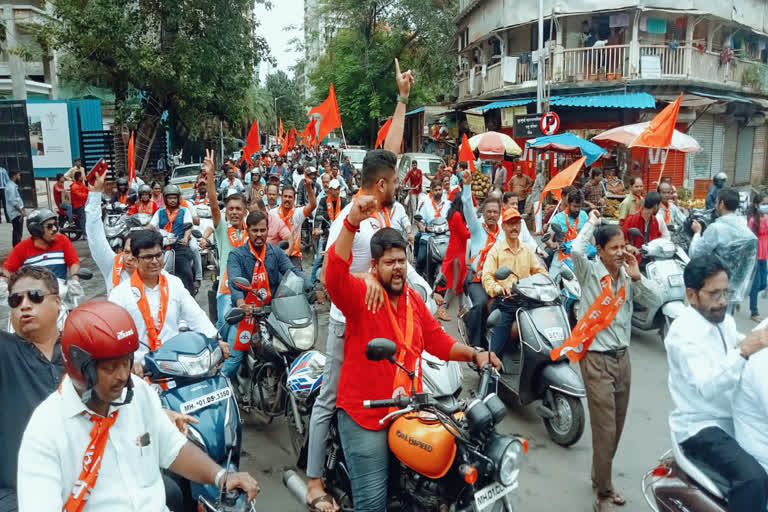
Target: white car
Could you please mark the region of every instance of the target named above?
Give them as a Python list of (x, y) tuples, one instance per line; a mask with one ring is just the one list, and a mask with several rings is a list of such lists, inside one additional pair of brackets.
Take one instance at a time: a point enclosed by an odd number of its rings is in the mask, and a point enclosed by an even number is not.
[(349, 157), (351, 165), (358, 171), (362, 171), (362, 167), (363, 161), (368, 150), (364, 149), (351, 148), (343, 150), (343, 156)]
[(436, 175), (440, 164), (445, 164), (442, 158), (438, 155), (427, 153), (405, 153), (400, 157), (397, 169), (397, 174), (398, 182), (401, 183), (407, 173), (412, 167), (412, 162), (417, 161), (417, 167), (423, 171), (423, 190), (427, 190), (430, 184), (430, 180), (428, 176), (432, 176)]
[(173, 184), (179, 186), (182, 192), (182, 195), (185, 199), (191, 197), (195, 192), (195, 186), (202, 169), (202, 164), (199, 163), (195, 164), (187, 164), (178, 166), (173, 169), (169, 182), (169, 184)]

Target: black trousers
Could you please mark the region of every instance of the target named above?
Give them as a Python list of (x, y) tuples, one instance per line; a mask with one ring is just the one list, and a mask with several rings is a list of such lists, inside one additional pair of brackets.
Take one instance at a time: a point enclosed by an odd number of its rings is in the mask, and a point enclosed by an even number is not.
[(466, 314), (467, 335), (472, 346), (476, 346), (488, 349), (484, 344), (484, 340), (483, 335), (485, 331), (488, 314), (487, 306), (489, 297), (480, 282), (472, 282), (468, 277), (465, 283), (465, 291), (472, 302), (472, 307)]
[[(0, 208), (2, 211), (1, 215), (5, 217), (5, 222), (10, 222), (10, 219), (8, 215), (7, 208), (7, 204), (5, 198), (5, 188), (0, 188)], [(2, 218), (0, 218), (0, 222), (2, 222)]]
[(718, 427), (707, 427), (680, 444), (683, 452), (694, 464), (714, 482), (727, 498), (729, 512), (765, 511), (768, 503), (768, 475), (759, 462), (752, 456), (741, 448), (734, 438)]
[(193, 255), (191, 249), (186, 245), (178, 243), (174, 246), (175, 254), (175, 274), (183, 283), (186, 289), (193, 295), (194, 274), (193, 265)]
[(20, 215), (11, 221), (12, 225), (12, 244), (14, 247), (21, 241), (23, 233), (23, 229), (24, 217)]
[(2, 488), (0, 491), (0, 512), (18, 512), (18, 504), (17, 497), (15, 489), (6, 488)]
[(182, 490), (173, 473), (163, 471), (162, 476), (166, 498), (166, 506), (173, 512), (185, 512), (183, 511), (191, 509), (194, 507), (185, 507), (185, 498)]

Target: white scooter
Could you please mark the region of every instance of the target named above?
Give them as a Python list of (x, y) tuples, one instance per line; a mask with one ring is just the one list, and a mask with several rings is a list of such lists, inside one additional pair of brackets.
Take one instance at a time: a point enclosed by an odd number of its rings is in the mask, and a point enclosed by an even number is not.
[[(683, 249), (670, 240), (659, 238), (642, 245), (641, 251), (644, 267), (644, 275), (657, 284), (663, 298), (661, 303), (646, 304), (636, 303), (633, 311), (632, 326), (641, 330), (659, 329), (662, 340), (665, 338), (671, 324), (685, 309), (687, 300), (683, 276), (683, 272), (690, 259)], [(630, 228), (627, 234), (631, 237), (644, 237), (638, 228)]]

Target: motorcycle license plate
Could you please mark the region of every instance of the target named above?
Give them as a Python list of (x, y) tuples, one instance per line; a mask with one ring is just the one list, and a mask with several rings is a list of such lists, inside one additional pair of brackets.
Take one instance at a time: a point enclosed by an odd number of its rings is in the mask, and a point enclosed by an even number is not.
[(232, 395), (231, 388), (227, 387), (208, 394), (204, 395), (193, 400), (182, 403), (179, 411), (184, 414), (188, 414), (196, 411), (223, 400), (229, 399)]
[(516, 482), (512, 485), (507, 487), (497, 482), (495, 482), (474, 494), (477, 512), (484, 510), (489, 507), (494, 503), (513, 491), (518, 487), (518, 482)]

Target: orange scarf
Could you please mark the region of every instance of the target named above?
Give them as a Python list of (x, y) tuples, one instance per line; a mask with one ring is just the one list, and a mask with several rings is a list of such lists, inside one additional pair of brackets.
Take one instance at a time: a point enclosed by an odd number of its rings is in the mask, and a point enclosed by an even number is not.
[(480, 282), (482, 277), (482, 270), (487, 256), (490, 250), (494, 245), (500, 232), (500, 229), (497, 224), (494, 234), (490, 232), (487, 225), (483, 223), (483, 227), (487, 234), (487, 238), (485, 246), (476, 257), (479, 258), (477, 267), (477, 271), (473, 280), (473, 282)]
[[(255, 291), (246, 293), (245, 304), (254, 304), (260, 307), (268, 304), (271, 300), (271, 292), (266, 267), (264, 261), (266, 253), (266, 245), (262, 247), (260, 253), (256, 252), (249, 242), (248, 247), (256, 260), (253, 271), (251, 286)], [(233, 350), (248, 351), (255, 326), (255, 317), (251, 316), (246, 316), (238, 325)], [(267, 296), (263, 303), (256, 297), (255, 292), (262, 288), (267, 291)]]
[(209, 200), (208, 197), (200, 198), (198, 196), (198, 198), (194, 200), (194, 204), (196, 205), (200, 204), (207, 205), (209, 204)]
[(78, 478), (74, 485), (72, 490), (63, 507), (63, 512), (79, 512), (83, 510), (96, 482), (108, 439), (110, 429), (116, 421), (119, 411), (118, 409), (105, 417), (98, 416), (83, 410), (83, 415), (88, 417), (94, 424), (90, 432), (90, 441), (84, 454), (82, 468)]
[(241, 227), (242, 234), (238, 239), (237, 231), (234, 226), (230, 225), (227, 228), (227, 233), (228, 239), (233, 248), (236, 248), (242, 245), (247, 239), (247, 229), (244, 221)]
[(127, 204), (127, 198), (128, 194), (126, 191), (126, 193), (119, 195), (118, 200), (121, 204)]
[(151, 200), (146, 203), (146, 204), (141, 201), (140, 200), (137, 204), (137, 213), (152, 214), (153, 214), (153, 204)]
[(163, 228), (165, 231), (172, 232), (172, 225), (180, 210), (180, 208), (178, 208), (174, 211), (172, 215), (169, 213), (167, 207), (166, 209), (166, 214), (168, 218), (168, 220), (167, 224)]
[[(569, 241), (575, 239), (578, 234), (578, 230), (579, 218), (577, 217), (575, 222), (572, 227), (569, 221), (569, 214), (568, 209), (564, 210), (565, 219), (567, 230), (564, 236), (564, 241)], [(564, 260), (570, 256), (561, 250), (558, 254), (558, 260)]]
[(391, 227), (391, 218), (386, 208), (385, 208), (378, 212), (371, 215), (370, 218), (376, 218), (380, 223), (382, 227)]
[(602, 291), (572, 331), (570, 335), (560, 347), (555, 348), (550, 351), (550, 356), (553, 361), (557, 360), (564, 353), (572, 362), (576, 363), (585, 355), (595, 336), (599, 331), (607, 327), (611, 323), (625, 301), (625, 285), (618, 292), (614, 297), (611, 288), (611, 275), (606, 275), (601, 280)]
[(137, 304), (147, 330), (148, 345), (153, 351), (160, 347), (159, 332), (162, 331), (168, 307), (169, 297), (169, 285), (166, 277), (161, 273), (159, 277), (159, 281), (161, 296), (161, 302), (158, 311), (158, 320), (159, 328), (156, 324), (152, 316), (144, 288), (144, 284), (137, 270), (132, 274), (130, 282), (133, 288), (139, 290), (141, 294)]
[(664, 219), (665, 225), (669, 225), (670, 224), (671, 216), (671, 204), (669, 207), (665, 208), (664, 213)]
[(331, 221), (334, 221), (336, 217), (337, 217), (341, 210), (341, 200), (339, 196), (336, 200), (335, 206), (329, 195), (326, 200), (328, 216)]
[[(278, 214), (288, 228), (292, 232), (291, 220), (295, 209), (291, 209), (286, 212), (281, 206), (278, 210)], [(300, 236), (296, 241), (292, 249), (291, 256), (301, 256), (300, 247)]]
[(112, 279), (113, 287), (119, 286), (121, 279), (121, 275), (124, 268), (124, 257), (122, 251), (121, 253), (116, 254), (113, 262)]
[(441, 217), (441, 213), (431, 193), (430, 192), (429, 197), (432, 203), (433, 208), (435, 212), (435, 218), (437, 218)]
[[(395, 340), (398, 347), (397, 360), (401, 365), (405, 366), (406, 353), (412, 356), (415, 360), (414, 368), (415, 376), (415, 381), (414, 385), (417, 393), (422, 391), (422, 378), (420, 370), (420, 355), (416, 353), (412, 346), (414, 329), (413, 309), (410, 305), (410, 295), (408, 286), (404, 284), (404, 289), (401, 295), (406, 301), (404, 306), (401, 301), (398, 307), (406, 307), (406, 319), (405, 332), (402, 331), (398, 321), (393, 312), (389, 297), (385, 293), (385, 303), (389, 319), (392, 327), (395, 333)], [(393, 397), (404, 395), (410, 395), (411, 385), (411, 379), (401, 368), (397, 367), (393, 381)]]

